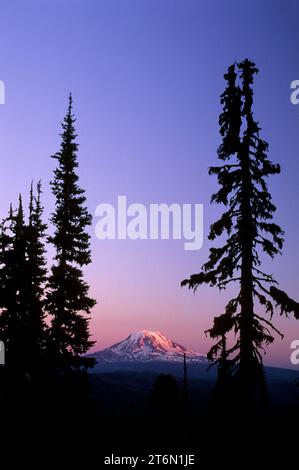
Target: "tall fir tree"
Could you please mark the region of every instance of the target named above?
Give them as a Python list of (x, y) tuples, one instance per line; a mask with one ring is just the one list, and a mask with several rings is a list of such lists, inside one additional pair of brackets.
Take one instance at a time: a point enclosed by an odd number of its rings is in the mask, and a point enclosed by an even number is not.
[(10, 368), (25, 375), (25, 352), (26, 316), (25, 304), (26, 294), (26, 287), (23, 276), (26, 275), (26, 256), (25, 227), (23, 209), (21, 196), (19, 196), (19, 201), (18, 210), (14, 212), (11, 206), (8, 218), (3, 222), (1, 264), (1, 288), (2, 286), (0, 328), (7, 350), (7, 363)]
[(44, 293), (47, 279), (47, 271), (45, 255), (45, 247), (44, 243), (47, 226), (42, 219), (44, 210), (41, 201), (41, 196), (42, 192), (41, 185), (38, 181), (36, 197), (33, 192), (33, 185), (31, 185), (29, 208), (29, 220), (28, 224), (25, 228), (26, 232), (27, 246), (27, 279), (29, 287), (28, 292), (28, 301), (30, 313), (29, 317), (28, 340), (27, 349), (30, 356), (30, 362), (33, 376), (38, 377), (44, 362), (46, 351), (48, 336), (48, 328), (46, 324), (45, 299)]
[[(280, 166), (271, 162), (267, 157), (268, 145), (261, 137), (259, 124), (253, 118), (253, 80), (258, 71), (254, 63), (247, 59), (240, 63), (231, 65), (224, 77), (227, 82), (227, 87), (221, 97), (223, 111), (219, 119), (222, 142), (218, 150), (218, 158), (226, 163), (220, 166), (210, 168), (209, 174), (217, 176), (220, 189), (212, 197), (211, 202), (226, 205), (227, 211), (211, 226), (209, 239), (213, 240), (226, 234), (226, 240), (222, 247), (211, 248), (208, 262), (204, 264), (201, 272), (181, 282), (195, 291), (198, 286), (205, 283), (223, 290), (232, 282), (238, 283), (239, 287), (237, 296), (229, 301), (225, 309), (225, 313), (215, 318), (214, 326), (209, 330), (210, 337), (219, 339), (209, 352), (209, 357), (220, 365), (220, 372), (227, 371), (227, 359), (234, 372), (234, 381), (237, 386), (241, 410), (251, 413), (256, 406), (254, 398), (260, 394), (259, 404), (263, 403), (265, 395), (265, 382), (263, 370), (262, 354), (265, 347), (274, 341), (273, 331), (280, 334), (270, 321), (274, 312), (274, 302), (278, 303), (276, 281), (273, 276), (263, 272), (261, 254), (263, 252), (272, 258), (280, 252), (283, 244), (283, 233), (280, 227), (272, 221), (275, 210), (267, 185), (266, 180), (269, 176), (280, 173)], [(237, 339), (233, 346), (226, 348), (226, 336), (233, 331)], [(260, 303), (270, 318), (258, 315), (256, 311), (256, 300)]]
[(43, 241), (45, 226), (41, 221), (42, 209), (40, 199), (41, 188), (39, 183), (37, 199), (34, 197), (32, 186), (30, 193), (29, 218), (28, 224), (25, 223), (21, 195), (19, 199), (18, 211), (14, 212), (11, 206), (8, 217), (2, 222), (0, 240), (1, 245), (0, 250), (0, 327), (1, 337), (4, 339), (7, 351), (7, 365), (12, 373), (21, 378), (26, 376), (31, 379), (38, 375), (45, 346), (45, 332), (46, 328), (44, 320), (45, 315), (43, 301), (43, 288), (45, 284), (46, 269), (45, 265)]
[(48, 238), (56, 249), (55, 260), (49, 280), (49, 291), (47, 299), (47, 309), (52, 318), (50, 337), (50, 343), (52, 347), (52, 353), (59, 368), (68, 369), (73, 366), (79, 366), (88, 362), (81, 355), (87, 352), (93, 343), (90, 339), (89, 330), (89, 315), (96, 302), (88, 295), (89, 287), (83, 278), (82, 267), (88, 265), (91, 261), (89, 242), (90, 237), (86, 230), (91, 224), (92, 219), (85, 205), (86, 201), (84, 190), (79, 187), (77, 171), (78, 164), (77, 155), (78, 145), (75, 141), (77, 136), (74, 127), (75, 119), (72, 113), (72, 96), (70, 95), (67, 113), (62, 124), (62, 140), (60, 150), (52, 157), (57, 161), (58, 165), (54, 172), (54, 178), (51, 184), (53, 193), (56, 199), (56, 207), (51, 219), (55, 229), (54, 234)]
[(23, 209), (21, 196), (19, 196), (19, 204), (16, 212), (10, 207), (9, 216), (2, 222), (1, 239), (0, 271), (1, 285), (1, 295), (0, 306), (1, 310), (0, 323), (1, 336), (5, 343), (7, 352), (6, 357), (8, 367), (16, 372), (18, 376), (25, 374), (27, 365), (26, 356), (27, 312), (26, 299), (27, 294), (26, 285), (26, 276), (27, 272), (26, 259), (26, 248), (25, 227)]

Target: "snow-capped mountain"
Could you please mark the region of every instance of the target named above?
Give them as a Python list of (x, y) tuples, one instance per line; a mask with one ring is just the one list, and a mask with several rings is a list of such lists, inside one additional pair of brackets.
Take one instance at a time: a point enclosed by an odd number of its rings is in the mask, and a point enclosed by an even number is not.
[(206, 356), (187, 349), (183, 346), (169, 339), (162, 333), (158, 331), (151, 331), (143, 330), (131, 334), (124, 340), (92, 355), (94, 357), (99, 361), (110, 362), (133, 361), (138, 362), (161, 361), (182, 362), (185, 353), (188, 361), (193, 363), (206, 362)]

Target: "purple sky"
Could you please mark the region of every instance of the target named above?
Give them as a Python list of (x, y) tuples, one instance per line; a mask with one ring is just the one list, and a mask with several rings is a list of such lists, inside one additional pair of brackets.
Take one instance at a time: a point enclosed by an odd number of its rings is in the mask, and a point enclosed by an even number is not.
[[(207, 176), (207, 168), (216, 163), (216, 151), (220, 141), (218, 131), (219, 97), (225, 86), (223, 75), (229, 63), (247, 57), (255, 61), (260, 71), (255, 87), (255, 114), (263, 129), (263, 137), (270, 142), (270, 158), (282, 165), (282, 174), (272, 179), (269, 185), (278, 208), (276, 220), (286, 230), (284, 255), (267, 265), (291, 296), (298, 297), (298, 169), (298, 150), (299, 106), (290, 104), (290, 82), (299, 78), (298, 1), (188, 1), (154, 0), (142, 1), (108, 0), (104, 1), (56, 0), (31, 1), (1, 0), (0, 77), (6, 85), (6, 104), (0, 106), (1, 216), (5, 216), (10, 201), (16, 202), (18, 192), (27, 193), (31, 179), (43, 179), (46, 215), (52, 211), (54, 202), (48, 185), (55, 162), (48, 157), (59, 148), (60, 123), (66, 110), (68, 92), (73, 92), (78, 134), (81, 184), (86, 188), (89, 208), (93, 215), (97, 205), (104, 202), (115, 204), (118, 195), (125, 194), (129, 202), (204, 203), (205, 245), (201, 251), (184, 251), (182, 241), (98, 241), (94, 234), (95, 222), (92, 228), (93, 264), (87, 269), (86, 274), (98, 303), (93, 312), (92, 330), (98, 349), (107, 346), (134, 331), (142, 329), (161, 330), (172, 338), (205, 354), (211, 343), (202, 332), (212, 324), (212, 314), (220, 314), (230, 293), (219, 294), (205, 286), (194, 297), (190, 291), (180, 288), (180, 280), (198, 270), (207, 257), (209, 245), (206, 235), (210, 224), (219, 214), (218, 208), (209, 205), (210, 194), (216, 189), (215, 178)], [(275, 322), (285, 335), (285, 341), (278, 339), (268, 352), (265, 362), (290, 367), (290, 342), (299, 337), (299, 321), (281, 319), (277, 315)]]

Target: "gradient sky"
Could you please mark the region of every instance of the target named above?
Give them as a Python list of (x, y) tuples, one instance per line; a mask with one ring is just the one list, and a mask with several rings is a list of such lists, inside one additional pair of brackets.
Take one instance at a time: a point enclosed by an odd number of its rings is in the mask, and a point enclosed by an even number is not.
[[(271, 178), (270, 187), (278, 208), (276, 219), (286, 231), (283, 256), (266, 264), (290, 295), (298, 299), (298, 195), (298, 152), (299, 106), (290, 104), (290, 82), (299, 78), (299, 35), (298, 20), (299, 6), (297, 1), (235, 0), (218, 1), (158, 0), (98, 0), (0, 0), (0, 78), (6, 85), (6, 105), (0, 106), (1, 216), (5, 216), (10, 200), (16, 203), (18, 191), (27, 194), (31, 179), (42, 179), (47, 217), (53, 209), (54, 201), (48, 186), (55, 162), (48, 157), (59, 149), (60, 122), (66, 110), (68, 92), (73, 92), (78, 134), (81, 184), (86, 189), (89, 209), (94, 214), (97, 205), (104, 202), (115, 204), (119, 194), (126, 194), (129, 203), (204, 203), (205, 245), (201, 251), (184, 251), (182, 241), (98, 241), (94, 235), (95, 221), (91, 230), (93, 263), (85, 272), (98, 303), (94, 310), (91, 326), (97, 349), (108, 346), (134, 331), (142, 329), (160, 330), (175, 340), (205, 354), (212, 342), (203, 333), (211, 325), (213, 314), (220, 314), (231, 292), (220, 294), (207, 287), (200, 289), (196, 295), (180, 287), (180, 281), (191, 273), (196, 272), (207, 258), (209, 245), (206, 237), (210, 223), (219, 215), (219, 209), (209, 205), (210, 194), (216, 189), (215, 178), (207, 176), (207, 168), (216, 162), (216, 151), (220, 141), (218, 132), (219, 98), (225, 86), (223, 75), (229, 64), (247, 57), (255, 61), (260, 71), (255, 84), (255, 115), (264, 130), (262, 135), (270, 144), (270, 158), (282, 165), (282, 175)], [(277, 315), (274, 320), (286, 337), (270, 347), (264, 362), (290, 367), (290, 342), (299, 337), (299, 321), (282, 319)]]

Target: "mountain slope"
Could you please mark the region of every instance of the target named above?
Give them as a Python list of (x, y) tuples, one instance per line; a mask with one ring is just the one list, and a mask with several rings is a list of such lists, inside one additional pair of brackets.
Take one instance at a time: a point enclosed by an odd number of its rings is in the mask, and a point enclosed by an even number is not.
[(158, 331), (151, 331), (144, 330), (130, 334), (125, 340), (124, 340), (110, 347), (98, 352), (92, 355), (99, 361), (109, 362), (134, 361), (140, 362), (157, 361), (183, 362), (184, 353), (189, 362), (206, 362), (206, 357), (203, 355), (187, 349), (183, 346), (169, 339), (162, 333)]

